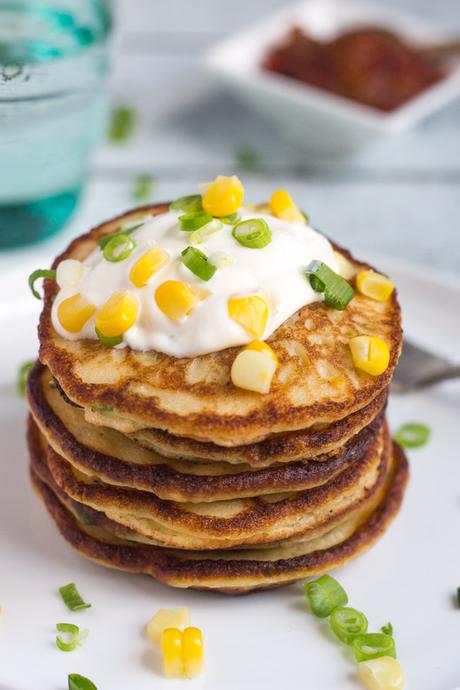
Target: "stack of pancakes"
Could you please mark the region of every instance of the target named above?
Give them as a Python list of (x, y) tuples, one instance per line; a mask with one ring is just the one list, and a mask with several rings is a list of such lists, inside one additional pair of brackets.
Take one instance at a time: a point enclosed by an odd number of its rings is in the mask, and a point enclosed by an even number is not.
[[(171, 585), (239, 592), (284, 584), (337, 567), (369, 547), (386, 528), (401, 504), (408, 473), (404, 452), (393, 444), (384, 418), (388, 389), (401, 347), (400, 313), (395, 294), (388, 302), (378, 302), (357, 294), (345, 311), (336, 311), (319, 302), (300, 309), (267, 339), (280, 361), (270, 392), (264, 396), (233, 387), (229, 371), (238, 347), (185, 360), (158, 353), (109, 348), (93, 340), (63, 340), (51, 325), (51, 303), (58, 287), (46, 280), (44, 309), (40, 321), (40, 358), (29, 376), (28, 393), (30, 412), (28, 439), (33, 483), (65, 539), (87, 558), (114, 568), (148, 574)], [(390, 364), (385, 373), (374, 378), (354, 368), (348, 344), (350, 338), (363, 333), (384, 338), (391, 350)], [(167, 210), (166, 204), (140, 209), (110, 221), (74, 241), (55, 263), (67, 258), (83, 259), (96, 247), (99, 237), (116, 231), (123, 222)], [(365, 266), (353, 261), (355, 270)]]

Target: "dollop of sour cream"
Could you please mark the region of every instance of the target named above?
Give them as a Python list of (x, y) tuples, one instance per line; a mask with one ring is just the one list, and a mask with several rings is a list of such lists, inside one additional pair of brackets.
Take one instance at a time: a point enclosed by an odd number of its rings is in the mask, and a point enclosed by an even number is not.
[[(309, 226), (299, 221), (289, 222), (281, 220), (267, 213), (255, 212), (240, 208), (241, 220), (260, 218), (266, 221), (272, 232), (272, 240), (267, 246), (257, 249), (242, 246), (232, 235), (232, 225), (223, 225), (222, 229), (195, 246), (207, 255), (210, 262), (220, 266), (209, 281), (203, 281), (192, 273), (180, 260), (181, 253), (190, 243), (190, 234), (180, 229), (179, 217), (183, 213), (171, 211), (149, 218), (130, 235), (137, 245), (127, 259), (113, 263), (106, 260), (98, 247), (82, 262), (84, 269), (77, 285), (63, 286), (56, 297), (52, 309), (52, 321), (55, 331), (68, 340), (97, 339), (93, 316), (78, 333), (70, 333), (61, 326), (57, 314), (60, 302), (79, 292), (99, 309), (115, 291), (129, 291), (138, 299), (140, 307), (137, 321), (125, 334), (119, 348), (127, 346), (138, 351), (155, 350), (176, 357), (192, 357), (250, 343), (254, 338), (245, 328), (230, 317), (227, 304), (230, 298), (260, 295), (268, 305), (269, 315), (262, 339), (266, 339), (286, 320), (303, 306), (322, 299), (322, 295), (314, 291), (305, 275), (305, 270), (312, 260), (322, 261), (335, 271), (339, 271), (331, 243), (322, 235)], [(158, 286), (168, 280), (177, 280), (199, 289), (210, 292), (196, 306), (193, 311), (178, 322), (172, 320), (159, 309), (154, 296)], [(132, 266), (150, 249), (157, 246), (168, 253), (168, 261), (152, 277), (146, 286), (139, 288), (133, 285), (129, 277)]]

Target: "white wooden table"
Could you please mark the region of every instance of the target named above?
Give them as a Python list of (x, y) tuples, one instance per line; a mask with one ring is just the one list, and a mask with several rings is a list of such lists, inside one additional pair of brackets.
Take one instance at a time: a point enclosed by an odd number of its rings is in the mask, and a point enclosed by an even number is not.
[[(234, 99), (211, 84), (200, 63), (202, 52), (221, 37), (285, 4), (282, 0), (155, 0), (121, 0), (119, 4), (119, 34), (111, 88), (114, 102), (130, 104), (137, 109), (139, 123), (134, 136), (127, 144), (102, 146), (95, 158), (86, 196), (75, 219), (57, 238), (40, 246), (0, 256), (0, 267), (13, 258), (20, 260), (48, 259), (64, 246), (69, 238), (106, 218), (134, 205), (131, 195), (132, 181), (141, 172), (156, 176), (153, 200), (167, 200), (196, 189), (196, 183), (220, 173), (240, 172), (252, 201), (264, 200), (276, 186), (285, 185), (311, 217), (314, 225), (341, 243), (359, 250), (388, 254), (453, 274), (460, 272), (460, 102), (455, 103), (410, 132), (390, 138), (345, 162), (309, 157), (281, 139), (278, 132)], [(460, 7), (457, 0), (404, 0), (403, 7), (460, 30)], [(235, 152), (246, 145), (257, 152), (265, 168), (259, 175), (236, 169)]]

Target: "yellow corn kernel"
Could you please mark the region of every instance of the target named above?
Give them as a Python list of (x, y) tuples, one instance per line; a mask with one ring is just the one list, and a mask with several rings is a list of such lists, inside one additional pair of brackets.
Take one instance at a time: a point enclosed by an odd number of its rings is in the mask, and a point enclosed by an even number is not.
[(237, 176), (225, 177), (227, 176), (218, 176), (209, 186), (203, 196), (202, 202), (204, 210), (215, 217), (222, 217), (230, 215), (236, 212), (240, 207), (243, 201), (244, 193), (243, 185)]
[(278, 364), (278, 358), (276, 354), (272, 348), (268, 344), (263, 341), (259, 340), (255, 340), (250, 343), (244, 347), (244, 350), (251, 350), (263, 353), (267, 355), (272, 358), (275, 363)]
[(161, 638), (161, 646), (163, 657), (164, 676), (171, 678), (176, 677), (182, 677), (183, 673), (183, 646), (182, 641), (183, 632), (175, 628), (166, 628), (163, 632)]
[(95, 318), (95, 326), (101, 333), (104, 337), (115, 337), (123, 334), (133, 326), (137, 318), (139, 308), (139, 304), (136, 298), (128, 291), (122, 292), (114, 292), (111, 296), (101, 308)]
[(283, 189), (279, 189), (273, 193), (268, 204), (273, 215), (283, 220), (290, 221), (299, 221), (306, 223), (305, 217), (296, 205), (287, 191)]
[(158, 247), (154, 247), (146, 252), (143, 256), (138, 259), (131, 269), (129, 276), (132, 283), (138, 288), (145, 286), (153, 275), (165, 264), (168, 258), (168, 253)]
[(277, 363), (274, 359), (263, 352), (244, 348), (236, 357), (232, 364), (231, 373), (231, 379), (234, 385), (243, 389), (264, 394), (267, 394), (270, 390), (272, 379), (277, 367)]
[(354, 337), (349, 341), (349, 345), (355, 367), (375, 376), (382, 374), (387, 369), (390, 358), (390, 351), (385, 341), (378, 337), (374, 336), (367, 336), (363, 335)]
[(357, 664), (357, 671), (358, 677), (363, 683), (368, 690), (403, 690), (404, 686), (404, 674), (401, 666), (397, 660), (388, 656), (386, 656), (361, 662)]
[(259, 339), (263, 336), (268, 318), (269, 312), (268, 306), (264, 299), (258, 295), (251, 295), (253, 296), (238, 298), (232, 298), (228, 300), (228, 312), (230, 317), (246, 329), (250, 334)]
[(387, 277), (371, 270), (365, 270), (360, 272), (359, 272), (356, 278), (356, 284), (359, 291), (364, 295), (377, 301), (387, 301), (390, 297), (394, 290), (394, 285)]
[(180, 281), (168, 280), (161, 284), (157, 289), (155, 293), (155, 300), (159, 309), (169, 318), (174, 321), (178, 321), (190, 313), (195, 307), (200, 300), (200, 296), (195, 293), (190, 286)]
[(58, 319), (63, 328), (71, 333), (75, 333), (79, 332), (96, 311), (96, 306), (79, 293), (78, 293), (60, 302), (57, 311)]
[(160, 643), (162, 636), (164, 630), (168, 628), (175, 628), (183, 631), (190, 623), (190, 616), (188, 608), (180, 608), (175, 610), (161, 609), (152, 617), (147, 626), (147, 634), (150, 640), (156, 643)]
[(195, 627), (187, 627), (182, 634), (182, 643), (183, 673), (186, 678), (194, 678), (202, 671), (204, 659), (203, 637), (201, 630)]
[(333, 254), (336, 261), (338, 270), (337, 271), (339, 275), (348, 281), (352, 279), (355, 275), (356, 271), (353, 265), (344, 255), (337, 251), (333, 251)]

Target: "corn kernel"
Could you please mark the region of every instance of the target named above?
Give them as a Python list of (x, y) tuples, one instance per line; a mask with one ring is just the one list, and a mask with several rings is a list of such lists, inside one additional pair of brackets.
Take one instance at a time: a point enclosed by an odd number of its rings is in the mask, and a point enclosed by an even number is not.
[(306, 223), (305, 217), (296, 205), (287, 191), (283, 189), (276, 190), (270, 199), (269, 204), (270, 209), (273, 215), (283, 220), (290, 221), (299, 221)]
[(194, 678), (202, 671), (204, 658), (203, 642), (203, 638), (201, 630), (195, 627), (188, 627), (183, 631), (182, 638), (183, 672), (184, 676), (188, 678)]
[(364, 295), (378, 301), (387, 301), (390, 297), (394, 290), (394, 285), (387, 277), (371, 270), (365, 270), (360, 272), (359, 272), (356, 278), (356, 284), (359, 291)]
[(168, 258), (168, 253), (158, 247), (154, 247), (146, 252), (143, 256), (138, 259), (131, 269), (129, 276), (132, 283), (137, 287), (144, 287), (150, 279), (166, 262)]
[(348, 281), (354, 277), (356, 271), (353, 265), (344, 255), (337, 251), (333, 251), (334, 257), (336, 261), (339, 275)]
[(157, 643), (161, 642), (163, 631), (168, 628), (176, 628), (182, 631), (190, 624), (190, 616), (188, 608), (180, 608), (175, 610), (161, 609), (152, 617), (147, 626), (147, 634), (150, 640)]
[(133, 326), (137, 318), (139, 308), (139, 304), (136, 298), (128, 291), (122, 292), (114, 292), (98, 312), (95, 319), (95, 326), (101, 333), (104, 337), (115, 337), (123, 334)]
[(404, 686), (404, 674), (401, 666), (397, 660), (388, 656), (386, 656), (361, 662), (357, 664), (357, 673), (359, 678), (368, 690), (403, 690)]
[(57, 315), (60, 323), (64, 329), (72, 333), (76, 333), (80, 331), (89, 319), (92, 317), (96, 310), (96, 306), (79, 293), (78, 293), (60, 302), (57, 311)]
[(228, 300), (228, 312), (230, 317), (246, 329), (250, 334), (259, 339), (262, 337), (266, 327), (269, 312), (267, 303), (263, 298), (258, 295), (251, 295), (253, 296), (238, 298), (232, 298)]
[(68, 287), (69, 288), (77, 286), (83, 276), (85, 269), (83, 265), (80, 261), (73, 259), (66, 259), (59, 263), (56, 270), (56, 281), (60, 288)]
[(183, 673), (182, 635), (183, 635), (182, 631), (175, 628), (167, 628), (162, 632), (161, 642), (161, 646), (163, 657), (164, 675), (169, 678), (178, 677), (182, 677)]
[(390, 351), (385, 341), (378, 337), (362, 335), (352, 338), (349, 342), (353, 360), (355, 367), (362, 370), (371, 375), (376, 376), (380, 375), (387, 369), (390, 358)]
[(174, 321), (179, 321), (190, 313), (195, 307), (200, 300), (200, 298), (190, 286), (180, 281), (169, 280), (159, 285), (155, 293), (155, 300), (159, 309), (169, 318)]
[(231, 373), (231, 379), (234, 385), (243, 389), (264, 394), (267, 394), (270, 390), (272, 379), (277, 367), (277, 362), (271, 357), (264, 352), (248, 349), (243, 349), (236, 357), (232, 364)]
[(272, 348), (268, 344), (263, 341), (259, 340), (255, 340), (250, 343), (244, 347), (244, 350), (251, 350), (264, 353), (265, 354), (272, 358), (275, 363), (278, 364), (278, 358), (276, 354)]
[(203, 209), (215, 217), (222, 217), (230, 215), (236, 212), (240, 207), (243, 201), (244, 193), (243, 185), (237, 176), (225, 177), (227, 176), (218, 176), (210, 185), (203, 196)]

